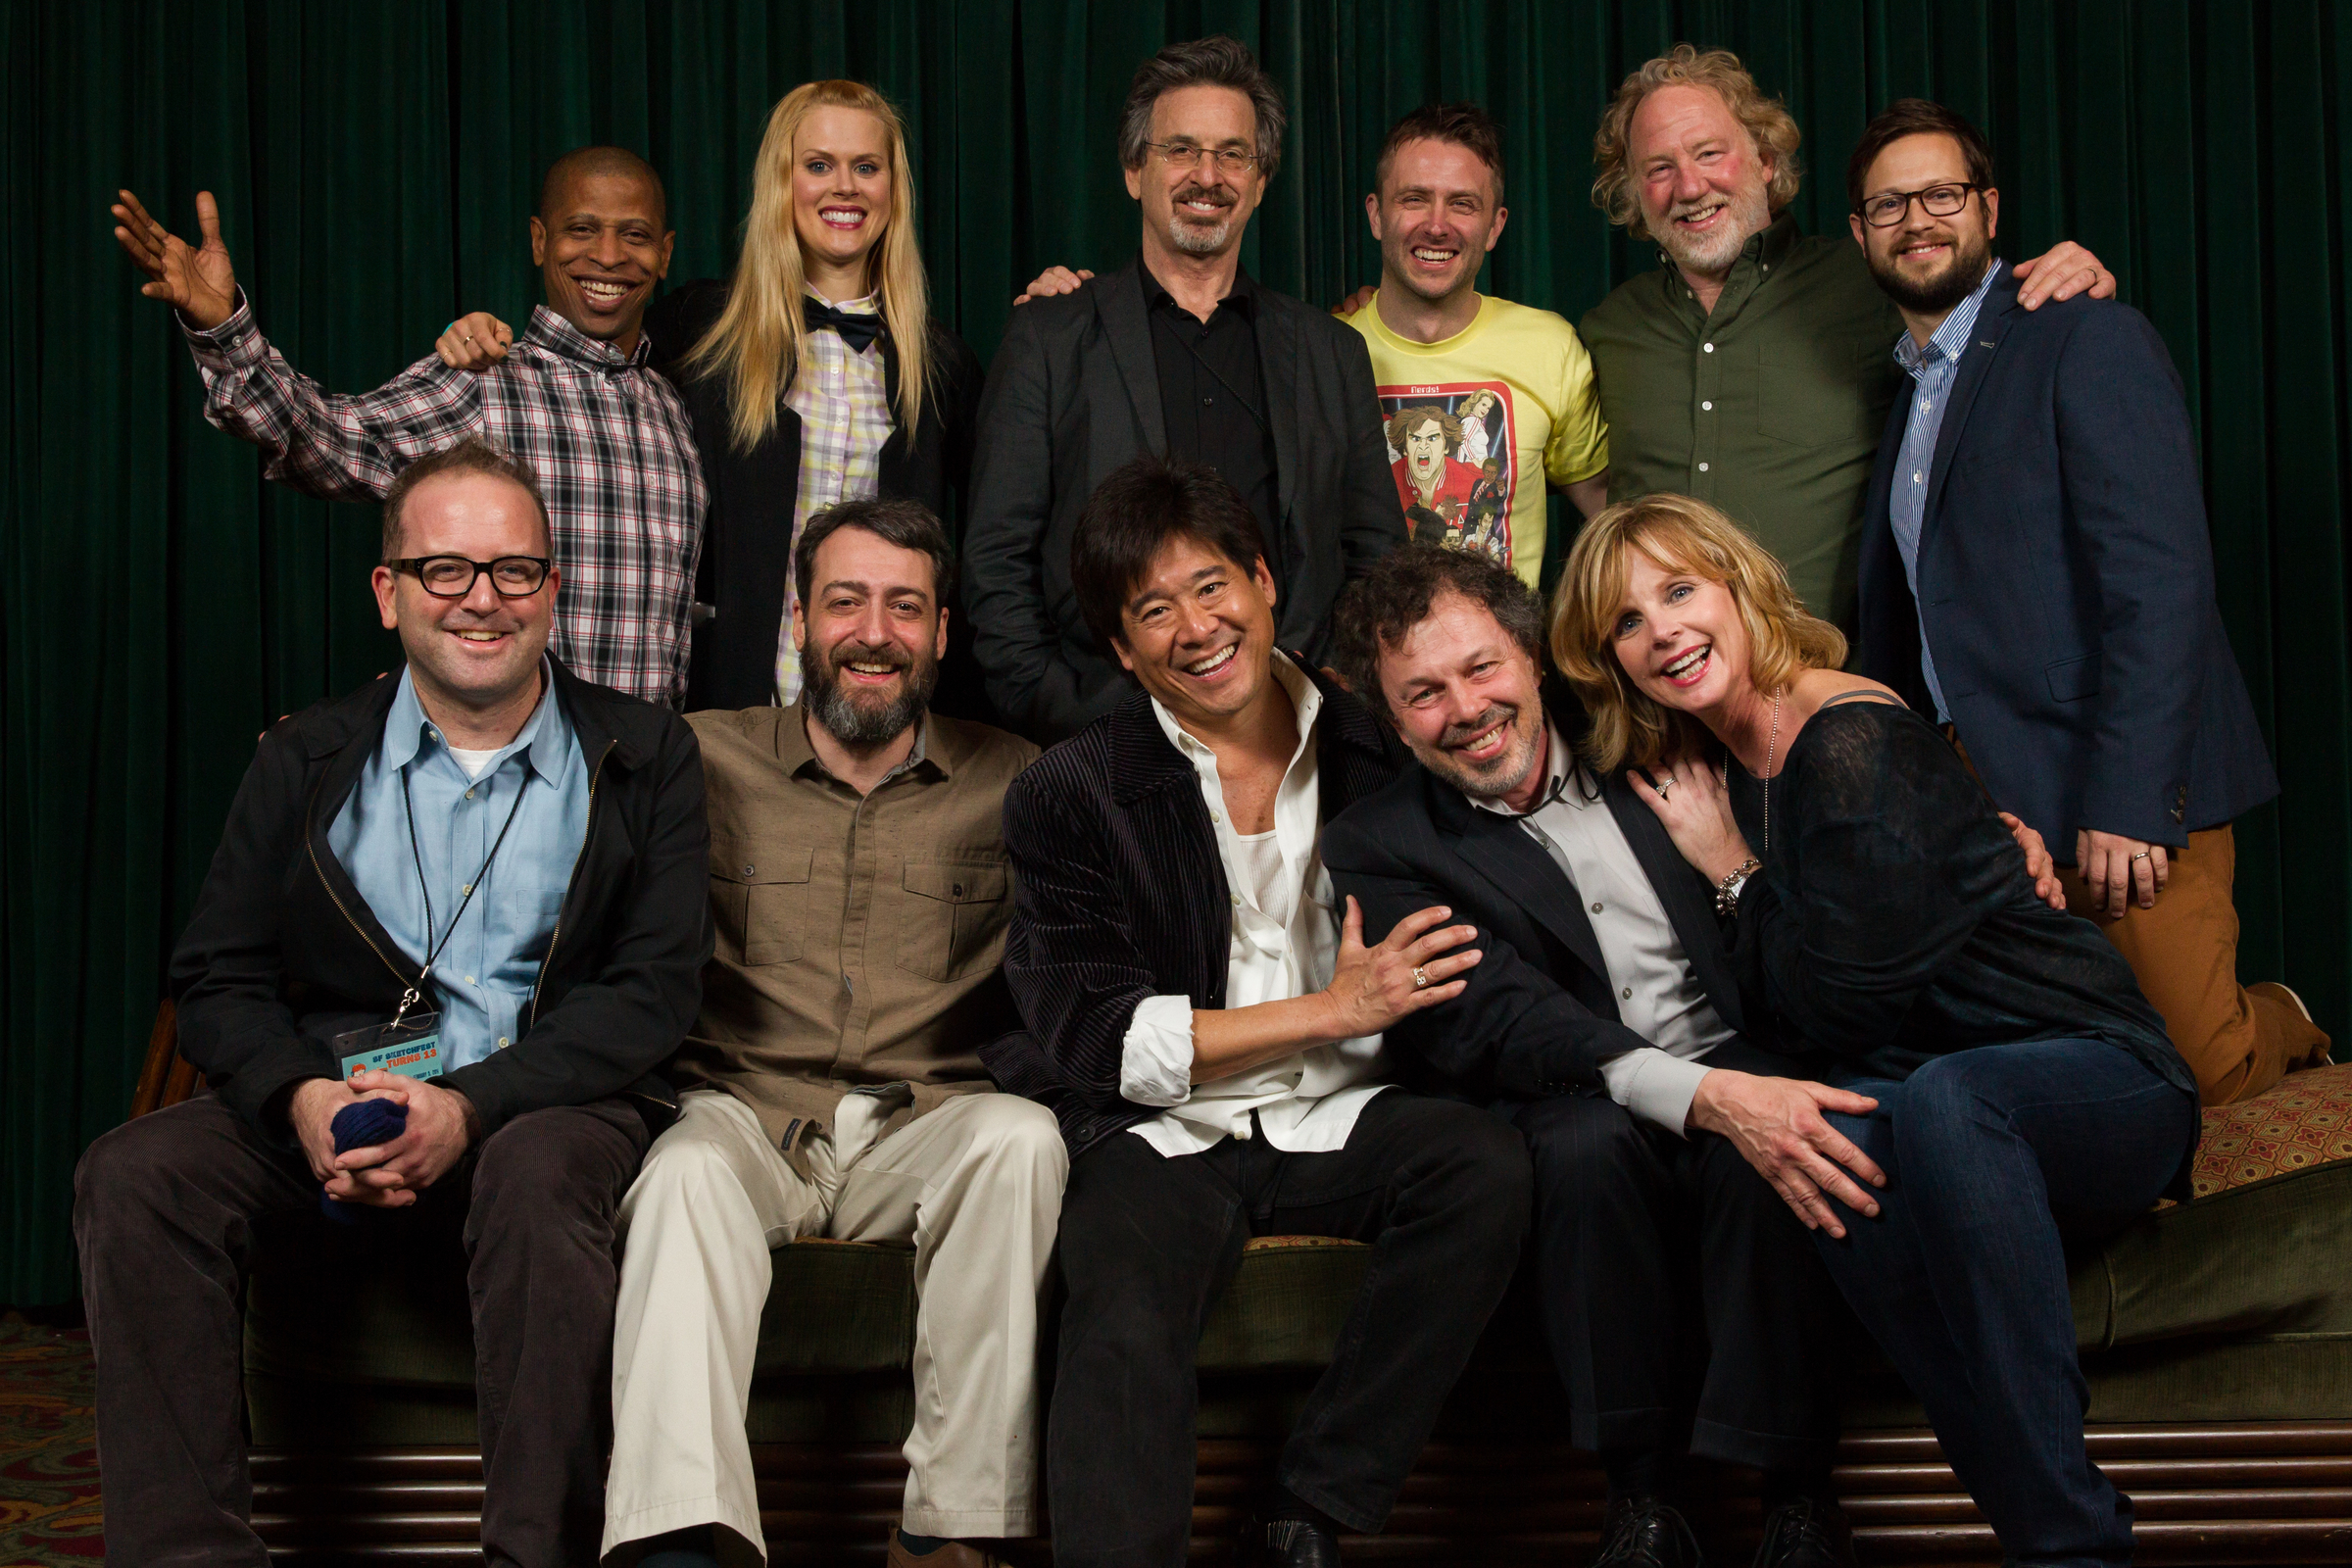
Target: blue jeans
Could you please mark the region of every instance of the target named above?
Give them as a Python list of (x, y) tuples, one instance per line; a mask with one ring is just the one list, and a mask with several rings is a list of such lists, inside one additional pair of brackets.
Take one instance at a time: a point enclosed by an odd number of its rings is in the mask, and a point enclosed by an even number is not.
[(1881, 1102), (1873, 1114), (1828, 1118), (1887, 1173), (1879, 1219), (1849, 1218), (1843, 1242), (1816, 1232), (1821, 1252), (1848, 1301), (1925, 1406), (1946, 1457), (1996, 1533), (2008, 1561), (2049, 1566), (2131, 1563), (2132, 1507), (2089, 1460), (2082, 1429), (2088, 1394), (2078, 1363), (2064, 1240), (2095, 1240), (2123, 1227), (2156, 1200), (2185, 1155), (2198, 1117), (2195, 1100), (2116, 1046), (2084, 1039), (1979, 1047), (1929, 1061), (1905, 1081), (1858, 1080), (1844, 1086)]

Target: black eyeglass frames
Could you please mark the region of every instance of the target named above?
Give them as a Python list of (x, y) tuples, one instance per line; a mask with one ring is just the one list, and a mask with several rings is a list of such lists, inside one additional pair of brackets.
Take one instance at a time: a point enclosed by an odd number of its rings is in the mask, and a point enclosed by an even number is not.
[(1962, 211), (1970, 195), (1986, 187), (1967, 182), (1946, 182), (1911, 192), (1887, 192), (1866, 199), (1858, 211), (1868, 225), (1883, 228), (1896, 225), (1904, 220), (1912, 202), (1917, 201), (1928, 215), (1935, 217), (1952, 217)]
[(551, 559), (513, 555), (482, 563), (453, 554), (386, 561), (387, 567), (415, 575), (429, 595), (447, 600), (466, 598), (480, 574), (489, 573), (495, 591), (501, 598), (515, 599), (533, 597), (545, 584), (552, 567)]

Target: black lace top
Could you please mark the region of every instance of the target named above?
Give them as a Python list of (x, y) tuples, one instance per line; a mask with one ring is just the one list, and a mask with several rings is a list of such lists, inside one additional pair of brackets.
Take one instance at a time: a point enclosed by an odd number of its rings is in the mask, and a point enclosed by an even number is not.
[(2120, 954), (2085, 920), (2051, 908), (2035, 897), (2022, 852), (1973, 776), (1941, 735), (1910, 710), (1884, 702), (1850, 701), (1822, 708), (1796, 737), (1771, 786), (1770, 850), (1765, 851), (1762, 785), (1735, 763), (1728, 779), (1735, 816), (1764, 868), (1742, 893), (1733, 950), (1753, 1031), (1772, 1034), (1786, 1051), (1826, 1054), (1860, 1075), (1900, 1079), (1934, 1056), (1980, 1046), (2066, 1038), (2110, 1040), (2193, 1096), (2195, 1081)]

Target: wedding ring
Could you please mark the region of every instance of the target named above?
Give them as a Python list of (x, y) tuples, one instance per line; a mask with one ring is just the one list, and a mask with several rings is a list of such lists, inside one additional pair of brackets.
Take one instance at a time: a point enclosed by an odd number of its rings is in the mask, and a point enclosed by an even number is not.
[(1670, 777), (1662, 783), (1656, 785), (1655, 791), (1661, 801), (1666, 800), (1671, 789), (1676, 781)]
[(1412, 971), (1413, 982), (1416, 990), (1425, 989), (1431, 984), (1430, 979), (1425, 968), (1421, 966), (1415, 966)]
[(2134, 860), (2148, 859), (2150, 857), (2150, 851), (2143, 850), (2134, 854), (2131, 858)]

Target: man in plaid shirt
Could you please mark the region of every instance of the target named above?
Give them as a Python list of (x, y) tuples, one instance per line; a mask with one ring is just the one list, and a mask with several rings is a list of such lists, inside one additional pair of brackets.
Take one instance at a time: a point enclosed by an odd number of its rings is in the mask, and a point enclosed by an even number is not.
[(690, 641), (689, 618), (707, 494), (685, 406), (670, 383), (650, 368), (642, 316), (671, 258), (663, 188), (654, 169), (621, 148), (582, 148), (551, 167), (529, 231), (548, 299), (496, 368), (479, 376), (427, 357), (370, 394), (331, 394), (294, 370), (263, 337), (235, 281), (211, 193), (198, 193), (201, 250), (167, 232), (126, 190), (114, 208), (117, 237), (151, 280), (142, 291), (176, 307), (206, 386), (207, 420), (265, 449), (268, 476), (323, 499), (378, 499), (407, 464), (475, 433), (529, 463), (547, 498), (564, 589), (558, 608), (552, 650), (576, 674), (641, 698), (676, 706), (684, 697)]

